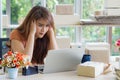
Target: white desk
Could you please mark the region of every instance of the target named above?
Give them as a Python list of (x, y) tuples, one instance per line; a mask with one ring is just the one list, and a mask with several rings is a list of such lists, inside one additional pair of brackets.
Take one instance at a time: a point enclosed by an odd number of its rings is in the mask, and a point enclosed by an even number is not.
[[(101, 75), (96, 77), (96, 78), (85, 77), (81, 76), (77, 76), (77, 75), (76, 71), (71, 71), (67, 72), (63, 72), (48, 74), (38, 74), (26, 76), (22, 76), (20, 73), (17, 78), (18, 79), (13, 79), (16, 80), (115, 80), (116, 79), (114, 74), (112, 72), (105, 75)], [(6, 76), (6, 75), (2, 78), (0, 78), (0, 80), (10, 80), (12, 79), (8, 79)]]
[[(13, 79), (14, 80), (116, 80), (116, 75), (115, 77), (114, 72), (111, 72), (104, 75), (100, 75), (94, 78), (88, 77), (78, 76), (76, 72), (77, 71), (70, 71), (66, 72), (61, 72), (57, 73), (45, 74), (37, 74), (26, 76), (22, 76), (20, 73), (16, 79)], [(119, 66), (118, 62), (114, 62), (113, 60), (112, 65), (112, 66), (118, 68), (119, 67), (118, 64)], [(12, 79), (8, 79), (7, 76), (7, 74), (5, 75), (1, 78), (0, 79), (1, 80), (12, 80)]]

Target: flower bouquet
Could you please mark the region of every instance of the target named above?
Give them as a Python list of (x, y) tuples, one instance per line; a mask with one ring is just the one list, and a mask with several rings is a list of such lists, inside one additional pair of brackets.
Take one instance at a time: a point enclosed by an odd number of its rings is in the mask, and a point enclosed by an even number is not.
[[(1, 64), (1, 66), (6, 67), (7, 67), (8, 75), (8, 77), (13, 79), (17, 77), (18, 69), (18, 68), (22, 67), (26, 67), (26, 66), (30, 65), (29, 56), (26, 55), (22, 53), (18, 52), (7, 51), (9, 52), (5, 53), (5, 55), (3, 57), (2, 61), (0, 62)], [(14, 76), (14, 74), (15, 74), (15, 75)]]
[(10, 68), (18, 68), (28, 66), (30, 64), (29, 57), (26, 55), (22, 53), (18, 52), (16, 52), (8, 51), (3, 57), (3, 59), (1, 63), (2, 66)]

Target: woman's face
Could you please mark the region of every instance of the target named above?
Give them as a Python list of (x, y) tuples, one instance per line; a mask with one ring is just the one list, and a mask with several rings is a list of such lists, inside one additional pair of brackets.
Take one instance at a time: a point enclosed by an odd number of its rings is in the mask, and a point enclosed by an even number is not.
[(36, 38), (43, 38), (43, 37), (47, 32), (49, 29), (49, 25), (48, 21), (43, 19), (39, 19), (38, 21), (37, 19), (36, 26), (37, 26), (36, 31)]

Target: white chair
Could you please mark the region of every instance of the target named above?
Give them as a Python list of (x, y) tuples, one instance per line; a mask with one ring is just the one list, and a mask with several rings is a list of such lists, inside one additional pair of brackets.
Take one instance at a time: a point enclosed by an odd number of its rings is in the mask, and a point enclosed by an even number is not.
[(59, 48), (63, 49), (64, 48), (70, 48), (70, 38), (68, 37), (56, 37), (56, 40)]

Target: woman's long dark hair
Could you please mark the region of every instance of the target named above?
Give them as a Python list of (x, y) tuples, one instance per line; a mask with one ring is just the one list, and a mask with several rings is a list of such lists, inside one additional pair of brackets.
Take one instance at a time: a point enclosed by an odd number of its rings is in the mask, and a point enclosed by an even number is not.
[(42, 38), (40, 38), (36, 39), (35, 44), (34, 51), (33, 52), (32, 63), (43, 64), (44, 64), (44, 59), (46, 56), (48, 51), (49, 39), (47, 35), (47, 34)]
[[(17, 29), (21, 34), (22, 35), (23, 35), (26, 41), (27, 41), (30, 31), (30, 26), (32, 21), (35, 20), (43, 19), (48, 21), (50, 25), (53, 29), (55, 32), (54, 22), (53, 18), (51, 14), (45, 7), (40, 6), (36, 6), (32, 8), (26, 17), (23, 22)], [(33, 53), (32, 62), (32, 63), (43, 64), (44, 64), (44, 58), (46, 57), (48, 50), (49, 44), (50, 40), (49, 42), (49, 38), (47, 34), (48, 33), (46, 33), (43, 38), (39, 38), (35, 40), (35, 44)]]

